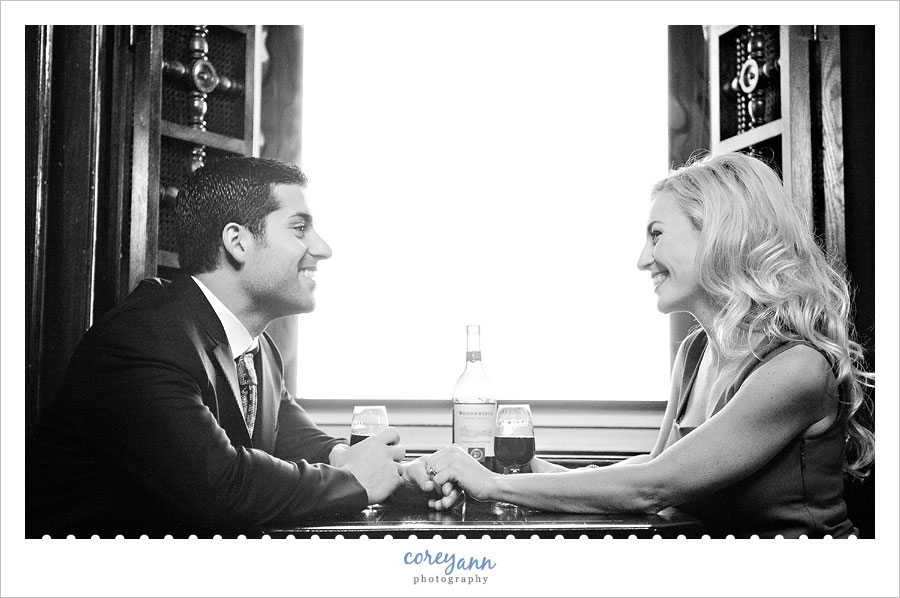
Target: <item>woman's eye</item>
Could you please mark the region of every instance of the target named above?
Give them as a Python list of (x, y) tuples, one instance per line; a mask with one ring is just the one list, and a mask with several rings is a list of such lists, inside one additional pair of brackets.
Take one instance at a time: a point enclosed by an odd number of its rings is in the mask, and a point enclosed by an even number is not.
[(662, 233), (659, 231), (651, 231), (650, 235), (652, 241), (654, 245), (658, 242), (659, 237)]

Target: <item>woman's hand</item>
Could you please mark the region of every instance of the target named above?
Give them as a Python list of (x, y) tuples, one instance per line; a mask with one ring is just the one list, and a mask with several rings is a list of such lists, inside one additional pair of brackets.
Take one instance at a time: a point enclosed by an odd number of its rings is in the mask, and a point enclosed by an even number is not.
[(434, 496), (428, 499), (428, 506), (439, 510), (450, 509), (460, 498), (462, 492), (453, 482), (448, 482), (441, 485), (436, 484), (426, 470), (426, 457), (420, 457), (412, 461), (404, 464), (401, 476), (407, 484)]
[[(444, 489), (449, 483), (461, 487), (468, 495), (477, 500), (490, 500), (492, 481), (497, 475), (486, 468), (480, 463), (474, 459), (459, 445), (450, 445), (425, 459), (425, 469), (435, 484)], [(429, 502), (429, 506), (439, 511), (450, 508), (456, 499), (444, 491), (445, 497)]]
[(424, 492), (436, 492), (438, 489), (427, 473), (425, 463), (425, 457), (420, 457), (410, 462), (405, 463), (401, 474), (405, 482), (414, 485)]

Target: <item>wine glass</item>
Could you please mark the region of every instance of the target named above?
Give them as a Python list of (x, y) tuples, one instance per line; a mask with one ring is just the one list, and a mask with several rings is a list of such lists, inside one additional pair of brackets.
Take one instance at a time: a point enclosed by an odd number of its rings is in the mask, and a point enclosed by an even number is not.
[(351, 424), (351, 431), (350, 444), (351, 446), (371, 436), (380, 432), (388, 427), (388, 418), (385, 406), (354, 406)]
[(496, 417), (494, 445), (495, 460), (502, 466), (504, 475), (520, 473), (521, 469), (531, 461), (535, 454), (535, 442), (532, 415), (528, 404), (499, 405)]
[[(380, 432), (388, 427), (388, 418), (385, 406), (354, 406), (351, 422), (351, 431), (350, 444), (351, 446), (366, 439), (367, 438)], [(374, 504), (366, 507), (362, 512), (367, 520), (374, 518), (377, 512), (376, 508), (382, 506), (378, 504)]]

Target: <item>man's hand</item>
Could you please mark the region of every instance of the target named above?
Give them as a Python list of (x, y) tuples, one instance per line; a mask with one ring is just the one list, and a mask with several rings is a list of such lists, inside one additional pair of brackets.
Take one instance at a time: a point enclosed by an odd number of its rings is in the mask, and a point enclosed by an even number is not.
[(336, 446), (329, 456), (330, 464), (350, 471), (367, 491), (369, 505), (383, 501), (395, 491), (403, 482), (401, 475), (402, 466), (399, 462), (405, 457), (405, 449), (397, 444), (399, 440), (399, 434), (395, 428), (388, 428), (350, 447), (342, 448)]

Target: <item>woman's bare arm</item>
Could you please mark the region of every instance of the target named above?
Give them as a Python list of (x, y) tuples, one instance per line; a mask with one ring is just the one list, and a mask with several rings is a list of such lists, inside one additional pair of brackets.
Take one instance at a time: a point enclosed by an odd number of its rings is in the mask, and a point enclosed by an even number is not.
[(706, 495), (746, 477), (770, 460), (795, 437), (837, 408), (834, 378), (826, 361), (817, 351), (799, 345), (779, 355), (750, 375), (725, 408), (690, 434), (651, 460), (640, 464), (578, 470), (555, 474), (527, 474), (500, 476), (473, 468), (451, 446), (428, 459), (439, 471), (434, 482), (456, 481), (477, 499), (507, 501), (539, 509), (568, 512), (613, 512), (634, 511), (653, 512)]

